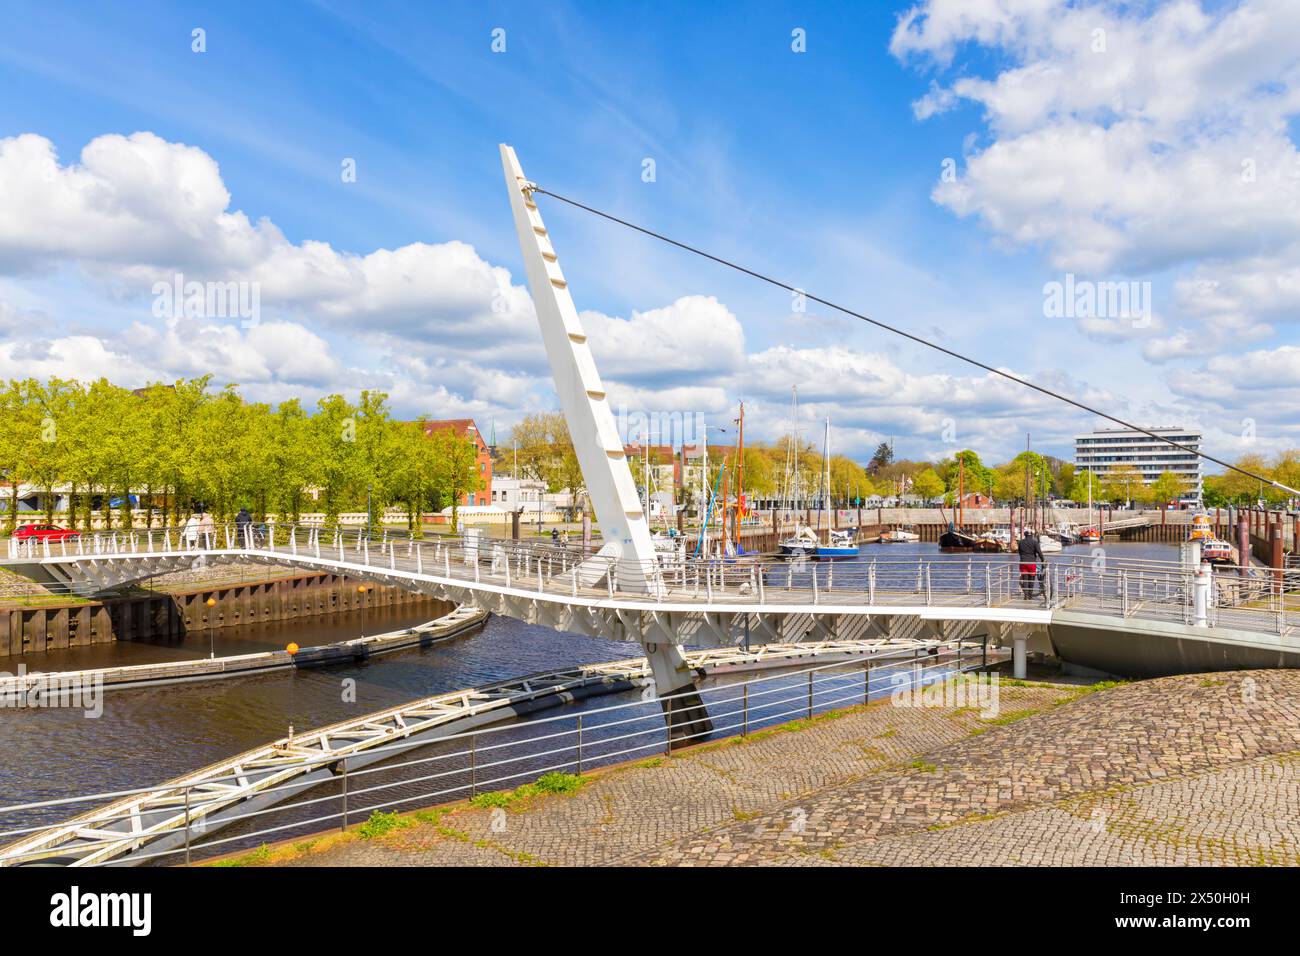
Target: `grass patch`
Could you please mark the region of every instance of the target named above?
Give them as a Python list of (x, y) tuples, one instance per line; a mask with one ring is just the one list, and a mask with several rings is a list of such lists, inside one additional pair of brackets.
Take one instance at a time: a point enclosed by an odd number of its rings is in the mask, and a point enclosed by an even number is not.
[(270, 861), (272, 854), (271, 848), (267, 844), (263, 844), (257, 849), (243, 855), (213, 862), (209, 866), (224, 868), (230, 868), (261, 865)]
[(992, 718), (984, 718), (983, 723), (990, 726), (1000, 726), (1010, 724), (1034, 715), (1040, 712), (1036, 707), (1012, 711)]
[(493, 791), (476, 795), (469, 800), (470, 806), (480, 809), (505, 808), (536, 797), (546, 795), (569, 794), (577, 792), (584, 783), (584, 778), (571, 774), (559, 772), (550, 772), (538, 778), (535, 782), (524, 784), (510, 791)]
[(409, 827), (413, 825), (413, 821), (406, 817), (400, 816), (395, 812), (385, 813), (375, 810), (366, 821), (357, 828), (357, 834), (362, 839), (375, 839), (395, 830)]
[(937, 766), (926, 762), (917, 758), (909, 764), (909, 768), (918, 770), (924, 773), (931, 773), (937, 771)]

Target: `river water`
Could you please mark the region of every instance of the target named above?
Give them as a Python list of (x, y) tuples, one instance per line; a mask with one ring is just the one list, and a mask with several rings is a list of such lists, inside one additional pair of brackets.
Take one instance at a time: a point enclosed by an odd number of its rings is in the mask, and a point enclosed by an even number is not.
[[(579, 664), (639, 656), (638, 644), (568, 634), (494, 615), (480, 632), (439, 646), (395, 652), (368, 661), (270, 673), (263, 676), (105, 692), (102, 713), (92, 719), (76, 708), (0, 709), (0, 803), (7, 804), (152, 785), (283, 736), (292, 725), (299, 732), (439, 693)], [(283, 624), (220, 629), (213, 635), (219, 655), (281, 648), (292, 639), (306, 646), (408, 627), (429, 617), (402, 609), (379, 609)], [(208, 655), (209, 635), (197, 632), (180, 646), (122, 643), (28, 656), (27, 668), (46, 670), (133, 663)], [(939, 555), (935, 544), (866, 545), (859, 560), (934, 558), (965, 562), (967, 555)], [(1107, 555), (1121, 558), (1175, 560), (1178, 548), (1165, 544), (1106, 544)], [(575, 712), (639, 698), (625, 693), (572, 705)], [(67, 808), (22, 814), (22, 825), (68, 817)], [(17, 660), (0, 661), (0, 668), (13, 673)], [(0, 828), (20, 822), (16, 818), (0, 816)], [(1087, 556), (1087, 546), (1063, 551)], [(355, 681), (355, 701), (344, 693)]]

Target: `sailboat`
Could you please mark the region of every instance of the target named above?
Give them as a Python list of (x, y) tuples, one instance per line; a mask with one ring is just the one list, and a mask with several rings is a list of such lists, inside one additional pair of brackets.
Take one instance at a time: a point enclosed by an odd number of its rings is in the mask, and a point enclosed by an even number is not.
[(798, 413), (797, 386), (793, 386), (791, 411), (792, 425), (792, 434), (790, 446), (787, 450), (786, 475), (786, 485), (796, 522), (796, 533), (780, 542), (779, 550), (782, 555), (792, 557), (810, 556), (815, 554), (819, 542), (816, 534), (810, 527), (797, 525), (800, 508), (800, 489), (799, 482), (801, 445)]
[(947, 531), (940, 535), (938, 543), (940, 550), (945, 552), (992, 551), (999, 550), (999, 545), (989, 538), (970, 534), (960, 529), (963, 516), (964, 486), (964, 460), (958, 455), (959, 472), (958, 495), (955, 510), (955, 523), (950, 521)]
[[(828, 529), (827, 543), (816, 546), (815, 555), (820, 558), (843, 558), (856, 556), (860, 553), (855, 538), (855, 531)], [(825, 420), (823, 452), (822, 484), (819, 508), (818, 524), (820, 529), (821, 516), (827, 505), (831, 504), (830, 493), (829, 416)]]

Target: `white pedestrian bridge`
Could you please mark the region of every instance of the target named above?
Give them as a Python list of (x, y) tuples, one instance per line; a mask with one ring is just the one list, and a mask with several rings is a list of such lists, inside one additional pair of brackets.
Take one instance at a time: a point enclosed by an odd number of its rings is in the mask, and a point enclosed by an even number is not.
[[(770, 556), (696, 558), (678, 551), (647, 563), (545, 542), (528, 542), (469, 535), (418, 540), (400, 534), (273, 524), (258, 530), (226, 526), (196, 537), (171, 528), (95, 533), (62, 542), (9, 542), (4, 563), (78, 594), (93, 595), (166, 573), (225, 563), (249, 562), (342, 574), (359, 581), (404, 587), (438, 598), (564, 631), (637, 641), (652, 652), (657, 645), (702, 648), (845, 640), (961, 640), (1015, 648), (1018, 671), (1027, 653), (1039, 652), (1080, 666), (1111, 673), (1139, 675), (1245, 667), (1292, 666), (1300, 662), (1295, 622), (1300, 615), (1300, 572), (1256, 568), (1195, 571), (1178, 563), (1110, 559), (1103, 550), (1054, 556), (1027, 599), (1014, 555), (881, 556), (831, 561), (791, 560)], [(674, 690), (689, 681), (667, 681)]]

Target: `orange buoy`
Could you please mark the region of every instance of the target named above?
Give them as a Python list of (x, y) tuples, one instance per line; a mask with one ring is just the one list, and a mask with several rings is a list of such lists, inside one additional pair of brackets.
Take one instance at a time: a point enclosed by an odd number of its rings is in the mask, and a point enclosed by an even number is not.
[(286, 647), (286, 651), (291, 655), (295, 655), (299, 650), (299, 645), (295, 642), (290, 642)]

